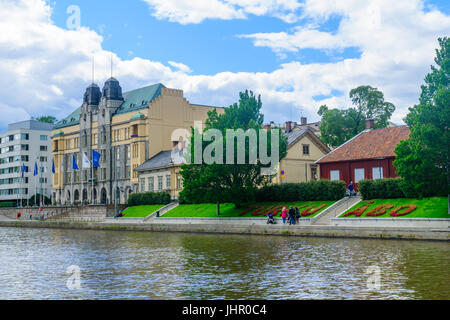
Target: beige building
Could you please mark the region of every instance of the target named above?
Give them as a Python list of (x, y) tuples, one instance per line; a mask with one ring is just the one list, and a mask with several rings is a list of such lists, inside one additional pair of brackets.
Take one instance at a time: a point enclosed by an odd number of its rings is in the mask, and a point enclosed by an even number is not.
[[(288, 140), (287, 153), (286, 157), (281, 160), (277, 168), (277, 174), (272, 180), (273, 183), (290, 183), (305, 182), (313, 180), (318, 180), (320, 176), (319, 168), (314, 162), (327, 154), (331, 150), (309, 129), (292, 129), (290, 130), (286, 130), (284, 133)], [(284, 173), (284, 178), (281, 177), (282, 170)]]
[[(94, 203), (113, 203), (116, 198), (121, 203), (125, 203), (130, 193), (138, 191), (138, 173), (135, 169), (161, 151), (171, 149), (174, 144), (172, 137), (176, 129), (189, 129), (197, 121), (204, 124), (208, 112), (216, 107), (191, 104), (184, 96), (182, 90), (166, 88), (163, 84), (157, 84), (123, 93), (117, 79), (111, 78), (106, 81), (102, 90), (95, 84), (90, 85), (85, 92), (82, 106), (77, 109), (64, 119), (57, 123), (52, 133), (52, 154), (55, 160), (55, 173), (53, 177), (53, 194), (57, 204), (69, 204), (81, 202)], [(88, 169), (82, 169), (83, 152), (92, 163), (92, 149), (101, 154), (99, 167)], [(73, 170), (73, 158), (76, 162), (80, 170)], [(216, 108), (219, 113), (223, 112), (223, 108)]]

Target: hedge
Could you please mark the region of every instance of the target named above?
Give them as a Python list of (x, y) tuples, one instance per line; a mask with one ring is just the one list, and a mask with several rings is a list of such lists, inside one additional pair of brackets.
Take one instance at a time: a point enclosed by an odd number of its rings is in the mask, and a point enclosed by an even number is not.
[(363, 200), (375, 199), (394, 198), (404, 198), (414, 196), (408, 191), (410, 190), (405, 190), (405, 186), (402, 178), (390, 178), (388, 179), (366, 180), (361, 180), (358, 186), (361, 196)]
[(0, 207), (4, 208), (9, 207), (14, 207), (16, 206), (16, 202), (0, 202)]
[(170, 193), (164, 191), (162, 192), (155, 192), (135, 193), (130, 195), (127, 202), (128, 206), (146, 205), (161, 204), (167, 204), (171, 202), (171, 198)]
[(255, 195), (255, 201), (260, 202), (297, 201), (316, 201), (339, 200), (345, 196), (346, 188), (345, 183), (341, 181), (318, 180), (320, 181), (313, 181), (301, 183), (289, 183), (277, 184), (261, 187), (263, 188), (258, 189)]

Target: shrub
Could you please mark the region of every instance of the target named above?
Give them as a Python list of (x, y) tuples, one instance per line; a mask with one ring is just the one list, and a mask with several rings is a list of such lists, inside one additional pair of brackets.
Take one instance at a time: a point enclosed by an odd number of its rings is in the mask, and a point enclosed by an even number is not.
[(155, 192), (135, 193), (130, 195), (127, 203), (129, 207), (130, 206), (144, 205), (161, 204), (166, 204), (170, 203), (171, 199), (170, 193), (164, 191), (162, 192)]
[(14, 202), (0, 202), (0, 207), (4, 208), (9, 207), (15, 207), (16, 205), (16, 203)]
[(289, 183), (277, 184), (265, 186), (257, 190), (255, 197), (256, 202), (272, 202), (285, 201), (304, 201), (327, 200), (338, 200), (344, 197), (346, 189), (344, 181), (338, 181), (320, 180), (318, 181), (313, 181), (302, 183)]
[(359, 182), (359, 190), (363, 199), (365, 200), (381, 198), (397, 198), (414, 197), (415, 195), (406, 189), (402, 178), (388, 178), (390, 179), (363, 180)]

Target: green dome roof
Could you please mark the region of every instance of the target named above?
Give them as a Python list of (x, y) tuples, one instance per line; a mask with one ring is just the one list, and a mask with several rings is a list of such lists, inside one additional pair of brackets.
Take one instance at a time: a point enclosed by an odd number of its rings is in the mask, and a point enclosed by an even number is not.
[(133, 121), (136, 120), (144, 119), (145, 117), (145, 115), (139, 112), (136, 113), (129, 119)]

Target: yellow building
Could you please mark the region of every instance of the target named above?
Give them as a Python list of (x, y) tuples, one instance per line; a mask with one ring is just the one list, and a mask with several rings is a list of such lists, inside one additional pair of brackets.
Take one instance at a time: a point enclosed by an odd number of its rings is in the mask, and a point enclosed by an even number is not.
[[(288, 140), (287, 153), (286, 157), (279, 162), (277, 169), (277, 174), (272, 180), (273, 183), (292, 183), (305, 182), (319, 179), (320, 175), (319, 168), (314, 162), (327, 154), (330, 150), (315, 134), (311, 129), (291, 129), (288, 124), (287, 129), (284, 133)], [(284, 178), (280, 175), (284, 172)]]
[[(182, 90), (166, 88), (163, 84), (157, 84), (123, 93), (117, 79), (111, 78), (106, 81), (102, 92), (96, 84), (92, 84), (86, 89), (82, 106), (77, 109), (64, 119), (57, 123), (52, 133), (52, 152), (55, 163), (55, 173), (53, 177), (53, 196), (58, 204), (69, 204), (82, 202), (93, 203), (113, 203), (116, 197), (119, 203), (125, 203), (130, 193), (138, 191), (138, 174), (134, 169), (161, 151), (170, 149), (179, 138), (172, 139), (173, 134), (178, 129), (189, 129), (196, 122), (204, 123), (207, 118), (207, 112), (216, 108), (219, 113), (223, 112), (223, 108), (192, 104), (184, 98)], [(92, 164), (92, 149), (101, 154), (99, 167), (82, 169), (83, 153)], [(73, 170), (73, 158), (80, 170)]]

